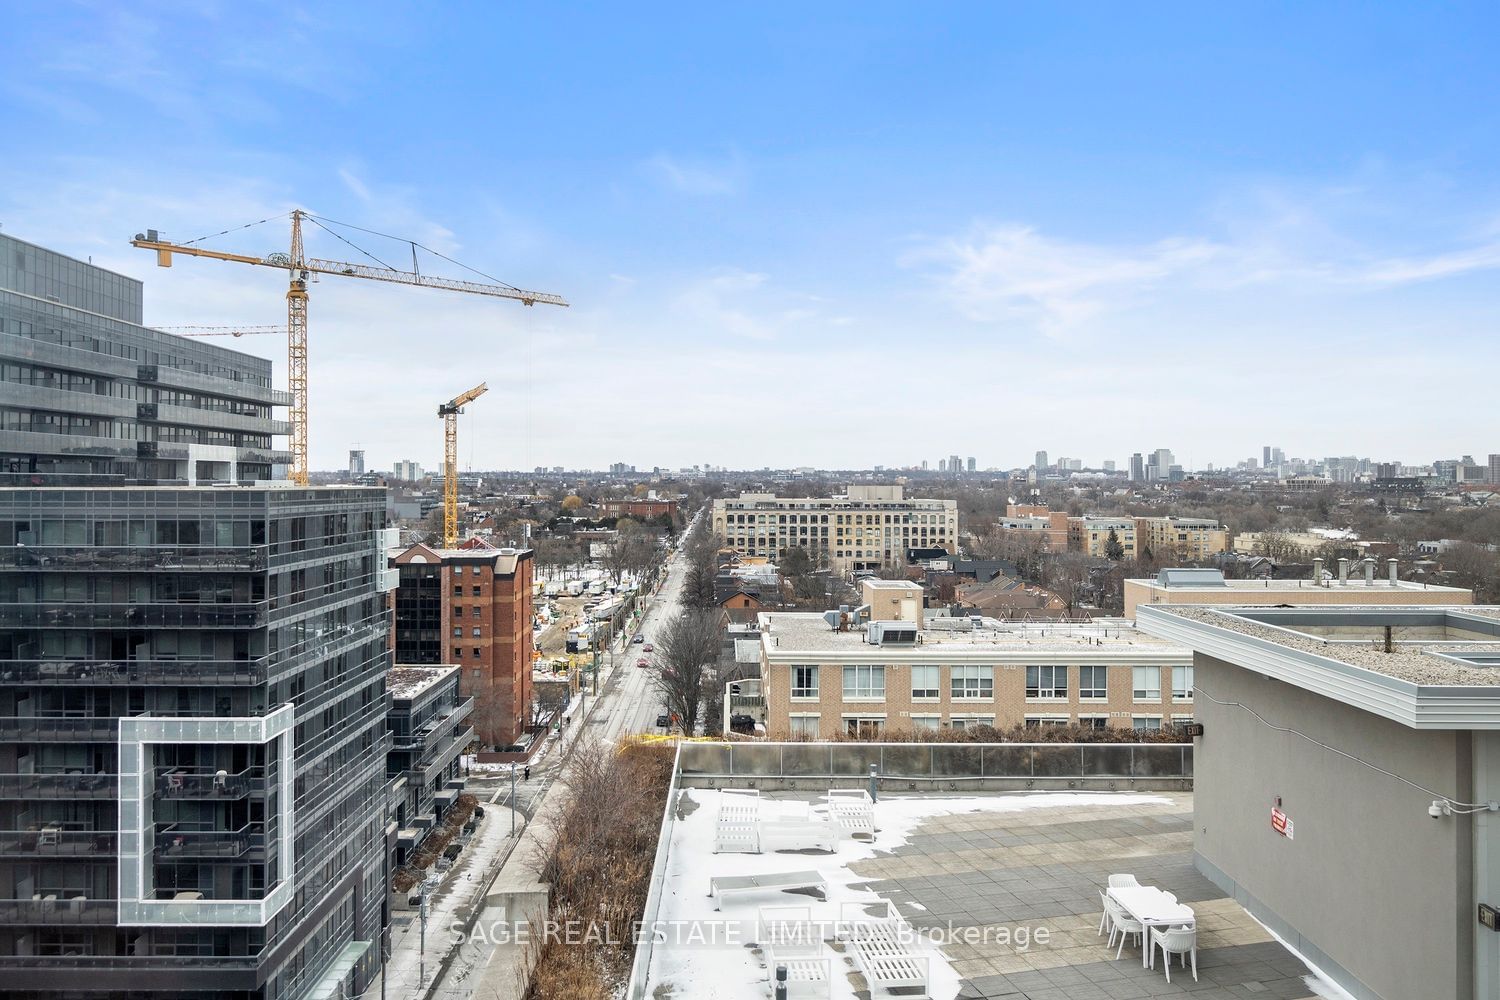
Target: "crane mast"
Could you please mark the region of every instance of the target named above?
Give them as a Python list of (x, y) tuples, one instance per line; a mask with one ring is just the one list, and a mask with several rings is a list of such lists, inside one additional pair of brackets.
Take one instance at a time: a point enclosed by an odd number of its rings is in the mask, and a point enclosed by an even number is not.
[(487, 383), (482, 383), (438, 407), (438, 415), (445, 421), (444, 514), (443, 548), (448, 549), (454, 548), (458, 541), (457, 504), (457, 415), (463, 412), (463, 407), (487, 391)]

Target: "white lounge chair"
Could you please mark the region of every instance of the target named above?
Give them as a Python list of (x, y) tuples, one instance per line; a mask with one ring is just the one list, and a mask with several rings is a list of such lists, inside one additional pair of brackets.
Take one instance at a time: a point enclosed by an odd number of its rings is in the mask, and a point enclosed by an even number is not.
[(724, 789), (720, 793), (720, 804), (716, 819), (714, 852), (760, 853), (759, 828), (760, 798), (757, 790)]
[(1181, 956), (1183, 966), (1187, 967), (1190, 955), (1192, 972), (1195, 983), (1198, 978), (1196, 970), (1196, 927), (1172, 927), (1170, 928), (1152, 928), (1150, 932), (1150, 945), (1153, 956), (1158, 947), (1162, 951), (1167, 982), (1170, 983), (1171, 955)]
[(1140, 884), (1137, 879), (1133, 874), (1111, 874), (1108, 879), (1108, 886), (1112, 888), (1136, 886)]
[(849, 953), (868, 983), (872, 998), (897, 996), (897, 989), (902, 1000), (927, 1000), (930, 996), (930, 963), (927, 957), (914, 954), (901, 931), (905, 924), (897, 919), (857, 924), (852, 928), (848, 946)]
[(837, 823), (845, 835), (851, 838), (858, 836), (874, 837), (874, 803), (867, 791), (860, 789), (831, 789), (826, 795), (827, 811), (832, 820)]
[(746, 894), (795, 889), (815, 889), (826, 898), (827, 892), (826, 880), (816, 871), (802, 871), (753, 876), (723, 876), (711, 878), (709, 895), (717, 899), (716, 910), (726, 897), (732, 894)]

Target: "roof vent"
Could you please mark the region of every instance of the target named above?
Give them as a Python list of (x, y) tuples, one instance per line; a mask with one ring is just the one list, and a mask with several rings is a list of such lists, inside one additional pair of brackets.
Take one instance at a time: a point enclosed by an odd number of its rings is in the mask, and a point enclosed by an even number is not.
[(870, 644), (879, 646), (892, 645), (914, 645), (918, 640), (918, 630), (915, 623), (899, 621), (878, 621), (869, 623), (867, 631), (867, 640)]
[(1166, 587), (1228, 587), (1221, 570), (1209, 568), (1171, 568), (1159, 570), (1157, 584)]

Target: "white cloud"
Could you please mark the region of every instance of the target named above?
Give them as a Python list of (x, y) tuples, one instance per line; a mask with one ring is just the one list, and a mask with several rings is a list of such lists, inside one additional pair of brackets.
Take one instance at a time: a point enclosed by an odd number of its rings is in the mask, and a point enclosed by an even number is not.
[(716, 162), (686, 159), (659, 152), (644, 162), (643, 169), (647, 176), (663, 186), (682, 194), (703, 197), (732, 195), (742, 191), (748, 180), (748, 172), (742, 157), (736, 152), (731, 152), (728, 156)]

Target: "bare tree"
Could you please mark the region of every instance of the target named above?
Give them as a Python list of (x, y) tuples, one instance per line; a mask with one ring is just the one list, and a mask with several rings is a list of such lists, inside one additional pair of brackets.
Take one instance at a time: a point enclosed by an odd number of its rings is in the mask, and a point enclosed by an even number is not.
[(716, 682), (715, 665), (719, 656), (721, 640), (720, 616), (715, 612), (697, 610), (686, 612), (656, 629), (653, 638), (657, 668), (653, 681), (676, 725), (687, 735), (694, 734), (708, 686)]
[(530, 721), (531, 726), (540, 726), (549, 723), (565, 706), (569, 697), (569, 684), (565, 681), (541, 681), (533, 684), (533, 696)]
[(1077, 607), (1083, 603), (1094, 588), (1092, 571), (1095, 561), (1080, 552), (1064, 552), (1051, 557), (1047, 566), (1047, 585), (1064, 603), (1068, 617), (1072, 617)]

